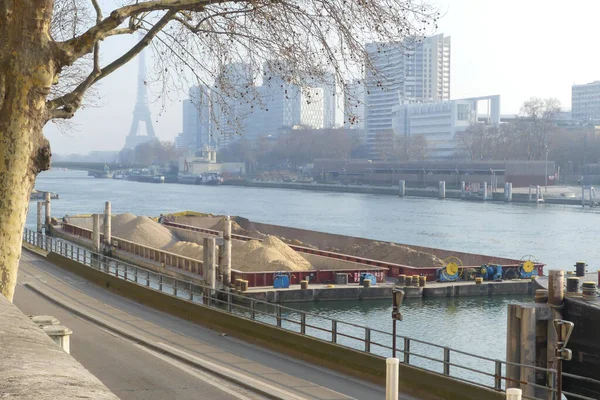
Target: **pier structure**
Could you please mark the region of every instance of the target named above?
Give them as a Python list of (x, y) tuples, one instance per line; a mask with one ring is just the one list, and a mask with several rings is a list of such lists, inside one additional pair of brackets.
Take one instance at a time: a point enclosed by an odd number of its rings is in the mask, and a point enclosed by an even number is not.
[(540, 186), (536, 185), (537, 186), (529, 186), (528, 199), (529, 203), (542, 203), (544, 202), (544, 198), (543, 193)]
[(582, 185), (582, 205), (583, 207), (587, 206), (592, 207), (598, 206), (599, 202), (599, 201), (596, 197), (595, 189), (593, 186), (589, 185)]

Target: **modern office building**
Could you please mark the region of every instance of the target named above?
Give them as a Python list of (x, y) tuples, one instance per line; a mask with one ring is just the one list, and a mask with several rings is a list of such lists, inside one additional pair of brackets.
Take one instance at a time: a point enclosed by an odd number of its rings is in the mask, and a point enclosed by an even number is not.
[(248, 128), (246, 134), (251, 141), (264, 136), (277, 136), (284, 132), (291, 130), (293, 126), (300, 124), (301, 118), (301, 94), (299, 88), (295, 85), (287, 81), (277, 72), (282, 65), (276, 59), (263, 63), (263, 81), (261, 86), (257, 87), (258, 100), (248, 118)]
[(251, 66), (245, 63), (237, 62), (225, 65), (221, 71), (216, 77), (214, 94), (212, 98), (212, 105), (215, 118), (214, 123), (211, 130), (213, 137), (217, 144), (217, 148), (221, 149), (238, 140), (247, 133), (249, 123), (249, 119), (252, 113), (257, 94), (254, 84), (254, 79)]
[(583, 122), (586, 121), (600, 121), (600, 81), (595, 81), (587, 84), (577, 85), (572, 85), (572, 120)]
[(195, 86), (189, 89), (189, 98), (183, 101), (183, 131), (176, 139), (176, 145), (177, 149), (195, 150), (205, 145), (216, 145), (211, 136), (212, 112), (211, 100), (209, 90), (206, 86)]
[(322, 105), (323, 109), (323, 128), (329, 129), (330, 128), (334, 128), (336, 124), (337, 104), (337, 97), (336, 90), (335, 77), (332, 73), (327, 73), (324, 78), (323, 82), (320, 83), (317, 87), (322, 89), (323, 93), (323, 101)]
[(353, 80), (346, 83), (344, 94), (344, 127), (351, 129), (364, 130), (365, 126), (366, 110), (366, 94), (364, 81), (358, 80)]
[[(455, 158), (459, 151), (459, 142), (456, 135), (464, 131), (471, 125), (481, 123), (497, 127), (500, 123), (500, 95), (461, 99), (440, 102), (399, 104), (392, 111), (392, 120), (393, 134), (397, 137), (411, 138), (420, 135), (427, 140), (427, 158), (435, 160)], [(380, 144), (389, 146), (393, 145), (389, 142)]]
[(366, 88), (366, 119), (367, 141), (371, 157), (377, 158), (382, 144), (378, 138), (389, 135), (392, 130), (392, 110), (402, 103), (419, 103), (448, 101), (450, 97), (450, 57), (451, 39), (441, 34), (421, 40), (415, 39), (408, 39), (401, 43), (367, 43), (367, 50), (369, 61), (373, 67), (368, 69), (365, 82)]
[(324, 96), (325, 90), (321, 87), (316, 88), (306, 88), (302, 89), (301, 104), (301, 116), (300, 125), (312, 129), (323, 129), (325, 126), (325, 106), (324, 108), (325, 100)]

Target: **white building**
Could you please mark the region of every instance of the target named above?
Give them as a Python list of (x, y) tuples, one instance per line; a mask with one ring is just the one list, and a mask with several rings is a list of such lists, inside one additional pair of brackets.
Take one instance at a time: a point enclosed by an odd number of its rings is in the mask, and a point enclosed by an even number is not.
[[(471, 125), (482, 121), (487, 124), (495, 126), (500, 125), (500, 95), (461, 99), (439, 102), (402, 104), (395, 107), (392, 112), (393, 135), (410, 138), (421, 134), (427, 141), (428, 149), (428, 159), (446, 159), (455, 157), (459, 149), (459, 143), (456, 134), (464, 131)], [(486, 107), (479, 107), (483, 103)]]
[(327, 73), (325, 77), (323, 82), (319, 86), (323, 91), (323, 128), (334, 128), (336, 124), (337, 101), (336, 90), (335, 78), (333, 74)]
[(577, 85), (572, 85), (572, 119), (576, 121), (600, 121), (600, 81), (595, 81), (587, 84)]
[(402, 43), (367, 43), (367, 49), (369, 60), (374, 68), (368, 70), (365, 82), (367, 91), (366, 98), (366, 120), (367, 140), (371, 157), (377, 158), (382, 144), (378, 137), (389, 135), (392, 130), (392, 110), (402, 102), (415, 103), (446, 101), (450, 99), (450, 53), (451, 39), (441, 34), (422, 40), (409, 39)]
[(325, 127), (324, 88), (305, 88), (302, 90), (301, 103), (301, 117), (300, 124), (311, 129), (322, 129)]

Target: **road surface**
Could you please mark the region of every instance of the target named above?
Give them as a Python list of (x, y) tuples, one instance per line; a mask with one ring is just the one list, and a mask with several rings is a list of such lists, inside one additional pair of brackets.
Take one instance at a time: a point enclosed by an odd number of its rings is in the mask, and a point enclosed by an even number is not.
[(141, 335), (160, 344), (247, 375), (252, 378), (307, 399), (358, 399), (365, 400), (386, 398), (384, 388), (285, 356), (221, 334), (176, 317), (155, 310), (119, 296), (55, 266), (37, 255), (24, 250), (20, 267), (15, 303), (25, 314), (52, 315), (74, 331), (71, 346), (73, 356), (122, 399), (195, 399), (200, 398), (215, 399), (262, 398), (254, 392), (145, 348), (78, 317), (35, 293), (24, 285), (35, 286), (56, 301), (76, 307), (113, 325)]

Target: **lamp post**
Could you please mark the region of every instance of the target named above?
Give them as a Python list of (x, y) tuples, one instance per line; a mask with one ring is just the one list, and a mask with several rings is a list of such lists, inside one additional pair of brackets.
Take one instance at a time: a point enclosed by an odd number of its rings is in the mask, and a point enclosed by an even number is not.
[(545, 192), (547, 192), (548, 176), (548, 154), (549, 152), (547, 148), (546, 147), (545, 158)]
[(397, 342), (396, 334), (397, 330), (396, 328), (396, 324), (398, 320), (402, 321), (402, 315), (399, 309), (402, 303), (404, 296), (404, 291), (397, 289), (393, 289), (393, 298), (392, 317), (393, 323), (392, 330), (393, 328), (392, 337), (392, 357), (396, 359), (396, 340)]

